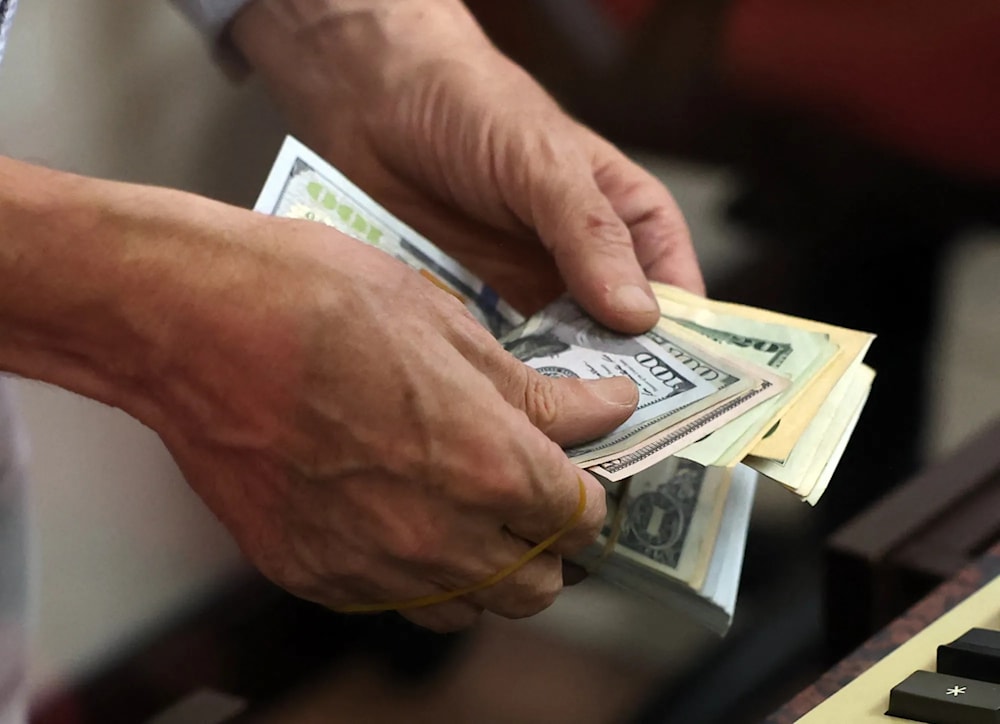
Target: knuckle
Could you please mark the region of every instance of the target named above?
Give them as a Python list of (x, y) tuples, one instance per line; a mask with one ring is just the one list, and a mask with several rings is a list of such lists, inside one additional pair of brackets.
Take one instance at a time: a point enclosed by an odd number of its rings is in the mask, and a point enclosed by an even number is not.
[(537, 589), (532, 599), (533, 614), (538, 613), (546, 609), (553, 604), (562, 590), (563, 586), (560, 568), (560, 570), (557, 576), (550, 576), (546, 583)]
[(318, 560), (312, 556), (300, 554), (286, 557), (281, 561), (257, 567), (264, 576), (288, 592), (298, 597), (332, 607), (351, 602), (348, 590), (371, 578), (372, 569), (370, 557), (361, 551), (338, 551), (335, 561), (332, 557)]
[(516, 354), (511, 353), (510, 346), (503, 348), (509, 353), (497, 358), (492, 368), (488, 372), (500, 394), (512, 405), (524, 411), (531, 382), (530, 378), (535, 371), (518, 359)]
[[(581, 472), (568, 459), (565, 452), (553, 442), (547, 440), (544, 449), (535, 452), (532, 462), (533, 479), (553, 504), (560, 509), (566, 509), (565, 517), (567, 519), (578, 503), (579, 495), (579, 487), (578, 478)], [(566, 519), (561, 519), (558, 524), (564, 523)], [(537, 503), (543, 502), (538, 498)]]
[(560, 398), (557, 385), (551, 380), (541, 374), (529, 369), (524, 386), (523, 408), (527, 414), (532, 423), (543, 430), (550, 427), (558, 420), (560, 409)]
[(477, 341), (482, 338), (483, 326), (476, 318), (471, 311), (460, 298), (432, 283), (436, 292), (434, 298), (439, 306), (439, 312), (443, 320), (447, 322), (453, 334)]
[(315, 574), (301, 566), (290, 563), (257, 565), (258, 570), (269, 580), (286, 591), (300, 598), (314, 600), (322, 596), (322, 585)]
[(553, 579), (534, 586), (520, 597), (514, 608), (514, 613), (509, 617), (514, 618), (523, 618), (532, 616), (546, 609), (554, 603), (562, 589), (562, 580)]
[(602, 251), (616, 254), (621, 253), (622, 249), (632, 245), (631, 235), (621, 219), (610, 210), (601, 212), (589, 211), (583, 218), (583, 223), (589, 239), (596, 241), (593, 248), (598, 252)]
[(533, 490), (517, 455), (505, 454), (482, 462), (482, 470), (474, 476), (477, 502), (490, 510), (501, 511), (521, 510), (533, 504)]
[(606, 495), (603, 488), (599, 486), (588, 487), (587, 496), (587, 504), (579, 523), (554, 547), (561, 553), (565, 555), (573, 555), (585, 549), (597, 539), (606, 522), (607, 510)]
[(607, 514), (606, 494), (602, 487), (593, 492), (588, 492), (587, 506), (578, 527), (581, 532), (581, 538), (585, 538), (584, 547), (596, 539), (604, 525)]
[(503, 602), (496, 608), (496, 612), (509, 618), (525, 618), (536, 614), (552, 605), (563, 588), (561, 559), (554, 556), (546, 556), (535, 561), (531, 566), (531, 573), (527, 576), (528, 571), (523, 571), (522, 575), (516, 576), (509, 582)]
[(602, 202), (600, 208), (592, 208), (584, 214), (565, 220), (572, 232), (566, 238), (563, 244), (552, 247), (552, 253), (559, 259), (565, 259), (570, 256), (586, 255), (591, 260), (610, 262), (620, 259), (622, 255), (631, 254), (634, 244), (631, 232), (619, 216)]
[(498, 476), (490, 487), (491, 498), (502, 510), (521, 510), (531, 507), (534, 503), (534, 496), (531, 487), (525, 484), (523, 476), (511, 472), (502, 476)]
[(278, 544), (271, 547), (262, 545), (253, 550), (244, 549), (257, 570), (267, 579), (293, 594), (303, 596), (317, 587), (317, 576), (308, 562), (308, 558), (303, 556), (298, 546), (290, 546), (286, 544)]
[(331, 577), (348, 580), (362, 580), (369, 576), (371, 571), (371, 562), (368, 555), (358, 550), (344, 550), (337, 553), (336, 575)]
[(437, 564), (441, 559), (443, 548), (441, 538), (433, 526), (424, 526), (402, 525), (386, 535), (385, 542), (385, 547), (388, 554), (395, 559), (417, 565)]

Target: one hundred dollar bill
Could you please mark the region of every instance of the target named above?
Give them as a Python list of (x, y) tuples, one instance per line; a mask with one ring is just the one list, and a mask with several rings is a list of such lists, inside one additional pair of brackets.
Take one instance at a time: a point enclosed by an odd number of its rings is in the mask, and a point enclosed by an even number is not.
[(604, 437), (566, 450), (571, 460), (584, 467), (591, 467), (610, 480), (619, 480), (670, 455), (675, 450), (700, 438), (784, 388), (787, 381), (757, 366), (721, 356), (712, 350), (661, 326), (643, 335), (632, 337), (614, 333), (594, 321), (567, 297), (554, 302), (501, 340), (506, 348), (522, 361), (547, 376), (592, 379), (624, 375), (632, 379), (639, 389), (639, 407), (627, 421)]
[(441, 288), (459, 298), (491, 333), (498, 337), (508, 332), (523, 321), (523, 316), (497, 295), (495, 291), (417, 232), (401, 221), (360, 189), (335, 168), (296, 139), (289, 136), (285, 140), (254, 208), (259, 212), (282, 217), (312, 220), (326, 224), (356, 239), (381, 249), (410, 266)]
[(790, 384), (786, 378), (765, 368), (722, 354), (718, 350), (703, 346), (700, 341), (685, 336), (677, 326), (662, 319), (660, 325), (650, 333), (654, 337), (669, 337), (672, 341), (667, 350), (676, 349), (678, 345), (689, 350), (696, 350), (701, 359), (723, 361), (745, 378), (755, 380), (753, 385), (715, 406), (678, 422), (640, 439), (624, 451), (602, 456), (588, 463), (591, 470), (610, 480), (621, 480), (673, 455), (680, 455), (690, 447), (700, 445), (699, 440), (709, 439), (715, 432), (724, 431), (733, 426), (742, 429), (744, 417), (753, 415), (757, 409), (782, 392)]

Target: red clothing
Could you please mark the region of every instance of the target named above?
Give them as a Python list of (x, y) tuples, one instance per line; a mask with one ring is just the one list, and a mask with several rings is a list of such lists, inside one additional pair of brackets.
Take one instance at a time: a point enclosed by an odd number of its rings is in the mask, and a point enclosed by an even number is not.
[[(877, 0), (732, 0), (723, 23), (721, 69), (732, 91), (771, 105), (815, 113), (897, 151), (950, 172), (984, 178), (1000, 178), (1000, 4), (993, 0)], [(600, 0), (610, 18), (624, 30), (639, 27), (657, 0)]]

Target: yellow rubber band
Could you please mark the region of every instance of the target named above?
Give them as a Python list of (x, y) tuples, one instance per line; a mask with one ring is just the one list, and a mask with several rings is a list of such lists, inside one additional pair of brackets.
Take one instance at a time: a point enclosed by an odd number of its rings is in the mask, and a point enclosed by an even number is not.
[(528, 551), (519, 559), (478, 584), (447, 592), (429, 595), (399, 602), (364, 604), (354, 604), (333, 608), (334, 611), (342, 613), (367, 613), (405, 610), (438, 604), (491, 587), (517, 571), (542, 553), (578, 524), (585, 511), (587, 502), (585, 485), (582, 478), (578, 478), (579, 484), (579, 501), (576, 510), (563, 527)]
[(603, 550), (598, 558), (590, 566), (586, 567), (588, 574), (597, 574), (607, 559), (613, 553), (620, 535), (625, 516), (625, 506), (621, 503), (627, 498), (632, 479), (630, 476), (620, 483), (618, 492), (618, 503)]

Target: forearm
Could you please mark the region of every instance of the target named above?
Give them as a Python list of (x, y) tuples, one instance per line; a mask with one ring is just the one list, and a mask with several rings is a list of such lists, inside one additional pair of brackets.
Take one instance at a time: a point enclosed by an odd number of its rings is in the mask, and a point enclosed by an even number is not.
[(116, 210), (121, 204), (109, 185), (4, 159), (0, 163), (0, 369), (53, 383), (115, 405), (125, 390), (142, 386), (141, 371), (149, 342), (138, 335), (138, 329), (150, 334), (139, 304), (128, 304), (129, 287), (141, 282), (138, 277), (129, 279), (129, 271), (140, 265), (125, 221)]
[(192, 381), (182, 370), (189, 361), (179, 354), (205, 334), (212, 310), (198, 309), (199, 287), (232, 282), (231, 276), (218, 281), (211, 280), (219, 243), (207, 244), (207, 235), (221, 226), (223, 205), (179, 192), (89, 179), (0, 158), (0, 369), (45, 381), (124, 409), (148, 423), (154, 423), (168, 396)]

